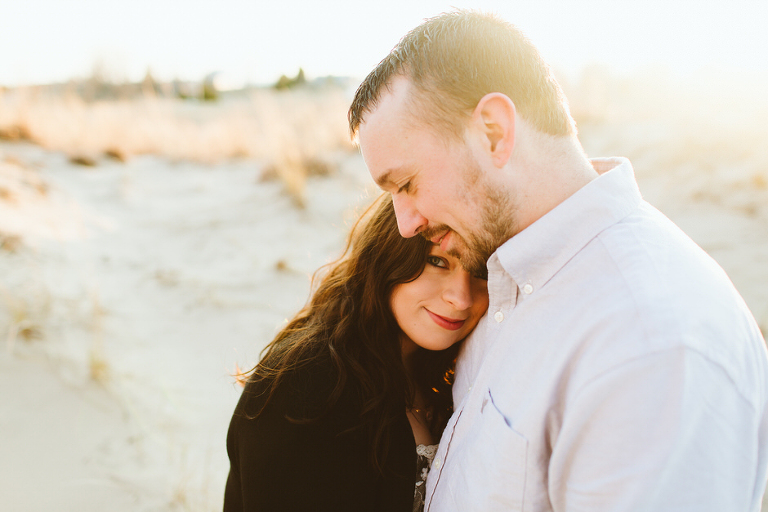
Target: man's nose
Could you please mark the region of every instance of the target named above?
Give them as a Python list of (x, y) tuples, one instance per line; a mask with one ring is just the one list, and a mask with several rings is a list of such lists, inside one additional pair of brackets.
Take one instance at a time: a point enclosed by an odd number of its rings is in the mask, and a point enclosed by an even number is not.
[(468, 309), (472, 306), (473, 300), (471, 282), (471, 276), (468, 272), (461, 268), (456, 268), (452, 273), (443, 292), (443, 299), (455, 309), (461, 311)]
[(399, 232), (405, 238), (410, 238), (422, 231), (428, 225), (428, 220), (420, 214), (413, 204), (411, 200), (403, 194), (393, 194), (392, 198), (397, 220)]

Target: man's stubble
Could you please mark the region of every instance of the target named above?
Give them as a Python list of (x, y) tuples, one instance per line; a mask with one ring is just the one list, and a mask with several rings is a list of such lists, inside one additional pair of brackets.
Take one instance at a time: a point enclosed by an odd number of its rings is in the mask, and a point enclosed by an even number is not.
[(421, 233), (429, 239), (440, 233), (450, 229), (453, 245), (448, 251), (449, 255), (456, 257), (466, 271), (475, 276), (487, 276), (487, 260), (499, 247), (514, 235), (516, 224), (511, 199), (505, 191), (491, 185), (484, 177), (482, 169), (468, 151), (463, 159), (464, 163), (460, 171), (463, 177), (462, 188), (457, 194), (463, 199), (468, 210), (474, 208), (480, 208), (480, 228), (468, 231), (465, 239), (448, 225), (439, 225)]

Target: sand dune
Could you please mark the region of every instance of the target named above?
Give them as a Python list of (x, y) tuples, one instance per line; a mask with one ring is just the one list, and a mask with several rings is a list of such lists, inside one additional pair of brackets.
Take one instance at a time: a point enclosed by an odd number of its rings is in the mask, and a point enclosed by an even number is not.
[[(18, 313), (3, 319), (3, 332), (23, 315), (29, 324), (29, 339), (2, 340), (0, 360), (0, 417), (5, 424), (3, 446), (13, 449), (0, 459), (0, 476), (0, 494), (20, 506), (14, 510), (45, 510), (51, 502), (93, 505), (79, 510), (98, 510), (114, 492), (125, 498), (109, 508), (116, 510), (219, 509), (227, 465), (224, 443), (227, 424), (240, 390), (230, 374), (257, 361), (259, 352), (283, 320), (306, 300), (311, 273), (339, 251), (355, 206), (367, 200), (360, 159), (342, 162), (335, 178), (310, 181), (306, 209), (297, 209), (279, 182), (259, 183), (259, 168), (248, 162), (214, 166), (175, 164), (153, 157), (137, 158), (125, 164), (104, 162), (97, 170), (74, 166), (56, 154), (34, 147), (2, 146), (17, 159), (35, 162), (52, 195), (62, 194), (80, 206), (82, 214), (76, 237), (53, 237), (52, 229), (42, 229), (13, 252), (0, 252), (6, 301), (16, 300)], [(61, 486), (43, 493), (30, 492), (42, 474), (57, 475)], [(30, 224), (50, 224), (41, 217)], [(9, 392), (22, 385), (24, 393)]]

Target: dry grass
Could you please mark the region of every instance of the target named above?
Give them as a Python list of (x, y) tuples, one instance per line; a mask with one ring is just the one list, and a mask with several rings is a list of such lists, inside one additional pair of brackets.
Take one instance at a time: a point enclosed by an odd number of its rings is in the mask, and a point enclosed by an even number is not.
[(42, 180), (36, 170), (26, 166), (20, 162), (12, 158), (0, 158), (0, 199), (3, 203), (13, 205), (25, 202), (32, 198), (38, 199), (45, 198), (48, 192), (48, 186), (46, 182)]
[(32, 141), (46, 148), (65, 152), (72, 163), (95, 167), (103, 157), (123, 162), (134, 155), (151, 154), (177, 160), (215, 163), (231, 159), (254, 159), (270, 171), (264, 177), (275, 176), (282, 181), (287, 192), (300, 207), (304, 203), (303, 191), (306, 178), (320, 167), (330, 165), (329, 154), (355, 150), (348, 137), (346, 115), (349, 99), (342, 88), (329, 86), (324, 88), (308, 88), (285, 91), (257, 89), (228, 94), (213, 104), (147, 95), (133, 98), (87, 102), (74, 93), (55, 94), (40, 88), (14, 89), (0, 94), (0, 138)]
[(27, 165), (15, 159), (0, 154), (0, 253), (11, 253), (19, 251), (24, 245), (34, 245), (42, 239), (68, 239), (80, 237), (85, 233), (81, 213), (75, 203), (50, 191), (48, 183), (42, 179), (37, 168)]
[(137, 154), (153, 154), (170, 158), (210, 163), (233, 158), (251, 158), (270, 161), (286, 155), (305, 159), (315, 157), (327, 151), (350, 148), (345, 115), (349, 100), (343, 90), (331, 87), (323, 89), (305, 89), (280, 92), (264, 89), (257, 89), (228, 96), (213, 104), (147, 96), (130, 99), (88, 102), (73, 94), (58, 96), (32, 88), (7, 91), (0, 96), (0, 133), (21, 134), (48, 149), (63, 151), (71, 156), (110, 156), (121, 160)]
[(90, 325), (90, 329), (92, 337), (92, 344), (88, 356), (88, 360), (89, 376), (91, 380), (103, 386), (107, 384), (110, 378), (110, 367), (105, 356), (104, 337), (104, 320), (105, 312), (97, 289), (93, 289), (90, 293), (91, 310)]
[(45, 325), (50, 314), (51, 298), (46, 288), (39, 283), (29, 281), (12, 283), (0, 282), (0, 333), (4, 333), (7, 353), (13, 353), (19, 341), (27, 342), (44, 338)]
[(280, 180), (296, 207), (305, 208), (305, 190), (307, 179), (312, 176), (327, 176), (335, 173), (335, 165), (329, 158), (308, 157), (302, 156), (300, 150), (292, 153), (286, 152), (271, 163), (263, 168), (259, 181)]

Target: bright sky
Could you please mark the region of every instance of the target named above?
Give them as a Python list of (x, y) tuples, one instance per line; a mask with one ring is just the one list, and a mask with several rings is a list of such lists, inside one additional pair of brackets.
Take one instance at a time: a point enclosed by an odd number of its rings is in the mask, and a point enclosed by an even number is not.
[(458, 7), (494, 11), (523, 30), (556, 69), (573, 72), (590, 63), (601, 63), (618, 72), (632, 72), (658, 64), (686, 73), (704, 68), (722, 68), (728, 71), (768, 71), (768, 0), (455, 0), (385, 0), (377, 2), (357, 0), (0, 0), (0, 84), (13, 85), (58, 81), (90, 75), (98, 60), (114, 78), (141, 79), (149, 67), (159, 79), (200, 79), (214, 70), (254, 83), (271, 83), (282, 74), (294, 75), (301, 65), (309, 78), (331, 74), (363, 78), (400, 38), (425, 18)]

